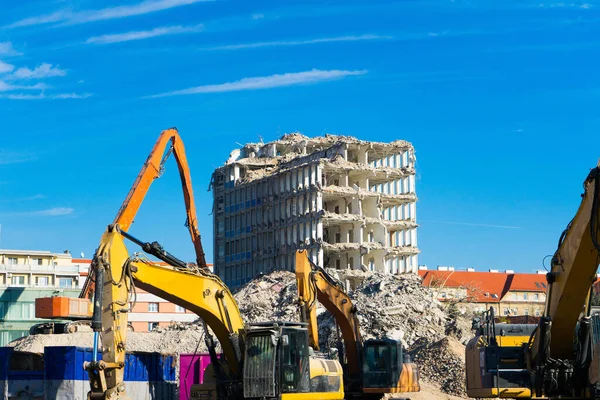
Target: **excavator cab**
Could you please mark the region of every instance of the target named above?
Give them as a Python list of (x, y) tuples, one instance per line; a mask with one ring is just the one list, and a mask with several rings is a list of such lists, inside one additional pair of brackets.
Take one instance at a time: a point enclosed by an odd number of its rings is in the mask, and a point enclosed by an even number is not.
[(467, 385), (467, 393), (469, 397), (490, 398), (531, 398), (531, 376), (526, 365), (524, 346), (527, 346), (531, 336), (534, 332), (537, 325), (533, 324), (517, 324), (495, 323), (494, 308), (483, 313), (481, 318), (473, 319), (473, 326), (476, 336), (469, 341), (466, 347)]
[(409, 356), (405, 354), (401, 343), (393, 339), (385, 338), (383, 339), (371, 339), (364, 342), (363, 353), (363, 380), (362, 384), (364, 393), (380, 393), (381, 389), (385, 389), (387, 393), (394, 393), (418, 391), (419, 387), (418, 372), (418, 368), (410, 362)]
[(324, 398), (343, 398), (343, 392), (341, 372), (341, 366), (337, 363), (330, 360), (320, 360), (309, 357), (309, 353), (307, 324), (292, 322), (266, 322), (251, 324), (246, 332), (245, 349), (245, 359), (243, 369), (243, 384), (244, 398), (276, 399), (285, 398), (287, 394), (302, 393), (304, 398), (323, 398), (320, 393), (339, 393), (337, 397), (328, 396)]

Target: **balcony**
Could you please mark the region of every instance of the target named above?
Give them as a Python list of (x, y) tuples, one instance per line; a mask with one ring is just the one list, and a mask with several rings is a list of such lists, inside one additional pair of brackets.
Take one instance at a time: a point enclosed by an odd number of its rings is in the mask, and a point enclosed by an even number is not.
[(19, 273), (37, 273), (63, 275), (72, 275), (79, 276), (79, 269), (78, 265), (59, 265), (55, 266), (45, 265), (17, 264), (0, 264), (0, 273), (6, 272)]

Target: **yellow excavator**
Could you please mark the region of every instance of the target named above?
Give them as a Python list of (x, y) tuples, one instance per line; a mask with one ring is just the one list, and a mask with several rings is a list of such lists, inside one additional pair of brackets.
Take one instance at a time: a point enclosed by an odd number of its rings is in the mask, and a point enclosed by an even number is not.
[[(127, 348), (128, 316), (135, 302), (137, 287), (198, 314), (205, 325), (205, 339), (211, 358), (209, 373), (205, 375), (205, 382), (192, 388), (192, 398), (205, 399), (342, 399), (344, 395), (342, 368), (338, 361), (309, 356), (308, 335), (306, 324), (294, 322), (266, 322), (245, 326), (235, 300), (226, 285), (217, 277), (204, 268), (202, 260), (198, 259), (198, 265), (186, 263), (169, 253), (158, 244), (141, 241), (127, 232), (119, 224), (112, 223), (105, 232), (92, 261), (89, 284), (84, 288), (85, 294), (93, 294), (92, 328), (94, 332), (93, 360), (85, 365), (90, 381), (89, 399), (128, 399), (124, 383), (125, 353)], [(188, 208), (188, 222), (196, 221), (192, 187), (189, 173), (186, 166), (184, 191)], [(146, 253), (164, 262), (160, 265), (139, 253), (129, 254), (124, 240), (129, 240)], [(213, 333), (220, 343), (223, 357), (217, 356)], [(200, 241), (193, 240), (197, 254), (203, 254)], [(98, 352), (98, 344), (102, 344), (102, 358)]]
[(380, 398), (386, 394), (395, 394), (394, 398), (402, 394), (420, 391), (418, 367), (410, 362), (400, 341), (388, 338), (363, 340), (360, 331), (357, 310), (343, 286), (325, 270), (312, 262), (304, 250), (298, 250), (295, 257), (296, 279), (300, 309), (301, 321), (308, 324), (309, 341), (312, 348), (319, 351), (318, 326), (316, 312), (316, 302), (321, 303), (333, 316), (340, 330), (344, 345), (337, 354), (344, 369), (344, 383), (347, 398), (368, 399)]
[(594, 282), (600, 261), (600, 162), (597, 167), (591, 170), (584, 182), (584, 191), (578, 211), (560, 237), (557, 250), (552, 258), (551, 269), (547, 274), (548, 289), (544, 314), (527, 341), (520, 348), (517, 342), (504, 346), (494, 342), (481, 331), (467, 344), (466, 353), (467, 392), (470, 397), (483, 398), (588, 399), (600, 399), (600, 343), (593, 343), (592, 326), (590, 314), (590, 290)]

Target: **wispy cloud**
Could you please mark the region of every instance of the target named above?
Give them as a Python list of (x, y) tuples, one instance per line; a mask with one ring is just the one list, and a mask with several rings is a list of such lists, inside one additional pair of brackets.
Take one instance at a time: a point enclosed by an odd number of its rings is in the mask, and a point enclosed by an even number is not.
[(63, 216), (71, 214), (74, 212), (74, 208), (62, 207), (55, 207), (49, 209), (30, 211), (15, 212), (9, 213), (4, 213), (0, 214), (4, 216), (9, 216), (16, 217), (14, 216), (25, 217), (32, 217), (39, 216), (46, 217)]
[(40, 83), (33, 85), (16, 85), (4, 82), (5, 81), (0, 81), (0, 93), (3, 92), (7, 92), (19, 90), (43, 90), (47, 88), (47, 85)]
[(10, 64), (0, 61), (0, 74), (3, 74), (11, 72), (14, 68), (14, 65)]
[(46, 198), (46, 196), (41, 194), (38, 194), (30, 196), (15, 198), (8, 198), (0, 200), (3, 202), (15, 202), (30, 201), (44, 199)]
[(248, 49), (269, 47), (290, 46), (306, 45), (323, 43), (340, 42), (349, 42), (371, 40), (388, 40), (394, 38), (391, 36), (386, 36), (371, 34), (363, 34), (365, 35), (353, 36), (344, 36), (321, 38), (302, 40), (274, 41), (247, 43), (227, 45), (201, 48), (200, 50), (212, 51), (217, 50), (231, 50)]
[(4, 150), (0, 149), (0, 165), (7, 165), (28, 162), (37, 160), (37, 155), (33, 153), (29, 152), (16, 152)]
[(0, 42), (0, 55), (9, 56), (14, 56), (21, 55), (21, 53), (17, 52), (13, 47), (12, 43), (10, 42)]
[(60, 10), (50, 14), (36, 16), (23, 19), (7, 26), (7, 28), (12, 28), (39, 25), (52, 23), (79, 24), (97, 21), (117, 19), (147, 14), (200, 2), (213, 1), (211, 0), (146, 0), (136, 4), (119, 6), (92, 10), (72, 11), (68, 9)]
[(546, 8), (568, 8), (585, 9), (589, 9), (594, 7), (592, 4), (588, 3), (584, 3), (580, 2), (576, 3), (556, 2), (552, 2), (550, 3), (541, 3), (537, 6), (539, 7)]
[(521, 227), (515, 226), (500, 225), (492, 224), (471, 223), (465, 222), (440, 221), (428, 221), (426, 222), (433, 223), (443, 224), (460, 225), (468, 226), (483, 227), (495, 228), (510, 229), (521, 229)]
[(314, 70), (294, 73), (275, 74), (270, 76), (245, 78), (237, 81), (220, 84), (198, 86), (185, 89), (148, 96), (145, 98), (154, 98), (181, 95), (186, 95), (206, 93), (213, 93), (252, 90), (281, 87), (304, 84), (310, 84), (325, 81), (329, 81), (344, 78), (350, 76), (364, 75), (369, 71), (365, 70), (324, 70), (312, 69)]
[(47, 95), (43, 93), (32, 95), (33, 94), (15, 93), (10, 93), (8, 94), (0, 94), (0, 98), (15, 100), (31, 100), (54, 99), (84, 99), (94, 96), (90, 93), (84, 93), (80, 94), (76, 93), (62, 93)]
[(66, 76), (67, 71), (51, 64), (47, 63), (43, 63), (34, 69), (30, 69), (26, 67), (22, 67), (18, 69), (14, 72), (6, 77), (6, 79), (19, 80), (41, 79), (45, 78), (61, 76)]
[(144, 31), (134, 31), (117, 34), (109, 34), (88, 38), (85, 43), (90, 44), (106, 44), (123, 42), (146, 39), (160, 36), (173, 35), (188, 33), (199, 32), (204, 29), (203, 24), (192, 26), (176, 26), (160, 27)]

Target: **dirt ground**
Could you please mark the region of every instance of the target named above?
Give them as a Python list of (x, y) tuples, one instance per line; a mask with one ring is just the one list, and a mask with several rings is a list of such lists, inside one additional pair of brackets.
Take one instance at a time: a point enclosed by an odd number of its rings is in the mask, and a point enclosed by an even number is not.
[(459, 397), (447, 394), (442, 392), (439, 387), (434, 384), (427, 382), (421, 381), (420, 383), (421, 387), (421, 391), (417, 393), (411, 394), (407, 396), (390, 398), (390, 400), (394, 399), (403, 398), (408, 398), (411, 400), (460, 400), (468, 398), (466, 397)]

